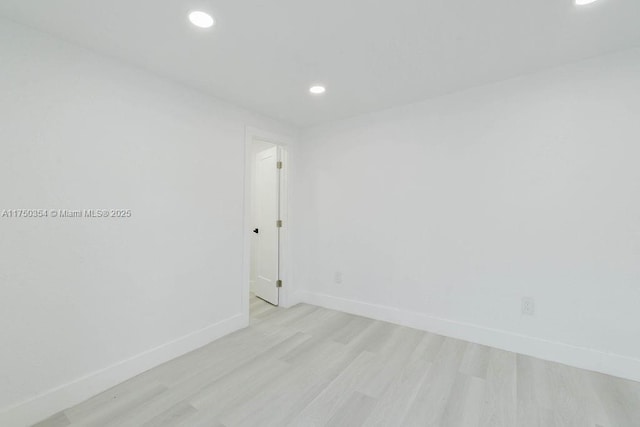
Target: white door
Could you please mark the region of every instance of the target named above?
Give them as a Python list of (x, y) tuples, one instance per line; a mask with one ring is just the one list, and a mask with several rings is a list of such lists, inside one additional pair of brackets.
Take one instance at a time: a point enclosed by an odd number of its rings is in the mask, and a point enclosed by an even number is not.
[(257, 223), (256, 225), (258, 238), (256, 256), (256, 273), (255, 295), (275, 305), (279, 304), (279, 290), (277, 284), (279, 272), (279, 228), (277, 224), (280, 213), (280, 169), (278, 169), (279, 151), (278, 147), (273, 147), (257, 154), (256, 165), (255, 205)]

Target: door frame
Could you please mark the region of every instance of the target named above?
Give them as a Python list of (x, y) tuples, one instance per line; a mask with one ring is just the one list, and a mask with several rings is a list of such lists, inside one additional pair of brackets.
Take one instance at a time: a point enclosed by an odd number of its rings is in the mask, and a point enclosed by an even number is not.
[(291, 231), (290, 197), (291, 161), (292, 157), (293, 139), (289, 137), (247, 126), (245, 130), (245, 164), (244, 193), (243, 268), (241, 294), (241, 307), (243, 319), (248, 326), (249, 319), (250, 283), (252, 222), (251, 213), (253, 195), (252, 174), (252, 144), (254, 140), (262, 140), (280, 147), (282, 166), (280, 183), (280, 216), (283, 222), (283, 226), (280, 230), (279, 276), (283, 283), (283, 287), (279, 289), (279, 306), (285, 308), (291, 305), (292, 286), (290, 237)]

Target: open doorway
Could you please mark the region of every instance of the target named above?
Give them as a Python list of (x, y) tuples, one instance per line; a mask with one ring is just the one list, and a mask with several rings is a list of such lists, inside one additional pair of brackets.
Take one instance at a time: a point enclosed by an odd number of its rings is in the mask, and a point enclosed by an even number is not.
[(279, 276), (280, 252), (280, 185), (281, 179), (280, 172), (282, 163), (280, 159), (281, 151), (279, 146), (255, 138), (252, 143), (252, 155), (253, 185), (251, 209), (252, 226), (251, 249), (250, 278), (250, 290), (253, 295), (273, 305), (279, 305), (279, 289), (281, 281)]
[(266, 310), (282, 304), (282, 288), (284, 284), (285, 258), (284, 254), (287, 226), (287, 207), (288, 155), (286, 143), (280, 138), (253, 130), (247, 130), (246, 158), (245, 233), (248, 237), (245, 242), (245, 273), (248, 282), (243, 295), (246, 316), (256, 311)]

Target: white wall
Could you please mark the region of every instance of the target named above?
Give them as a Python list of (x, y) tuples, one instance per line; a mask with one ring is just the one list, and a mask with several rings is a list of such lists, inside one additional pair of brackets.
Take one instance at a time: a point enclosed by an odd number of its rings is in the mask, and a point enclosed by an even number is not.
[[(393, 321), (567, 363), (640, 380), (640, 114), (640, 50), (633, 50), (400, 108), (364, 116), (307, 131), (297, 153), (300, 166), (298, 209), (296, 281), (307, 286), (301, 300)], [(535, 297), (537, 312), (533, 318), (520, 315), (522, 296)], [(343, 272), (343, 284), (333, 283), (337, 270)]]
[(241, 315), (245, 125), (287, 134), (295, 130), (220, 102), (137, 69), (129, 67), (5, 21), (0, 22), (0, 209), (132, 209), (131, 219), (0, 219), (0, 425), (24, 425), (57, 411), (166, 360), (197, 347), (246, 324), (247, 319)]

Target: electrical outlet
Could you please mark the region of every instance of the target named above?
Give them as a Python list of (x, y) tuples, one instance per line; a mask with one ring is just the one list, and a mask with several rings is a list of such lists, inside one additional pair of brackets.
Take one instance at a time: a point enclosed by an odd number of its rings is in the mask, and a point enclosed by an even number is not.
[(334, 273), (334, 283), (339, 284), (341, 284), (343, 280), (342, 272), (338, 271)]
[(531, 316), (535, 315), (535, 302), (534, 298), (530, 297), (523, 297), (522, 300), (522, 314), (525, 315)]

